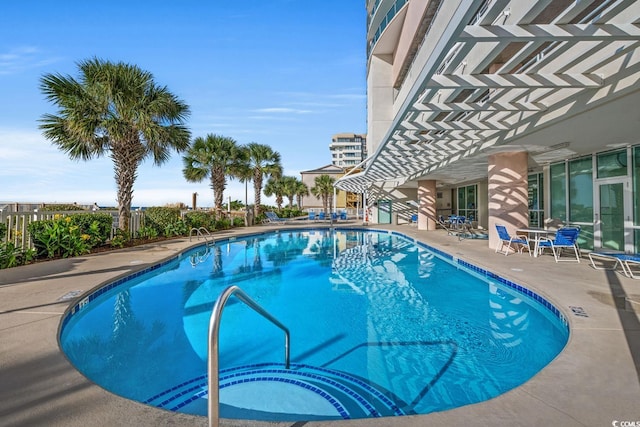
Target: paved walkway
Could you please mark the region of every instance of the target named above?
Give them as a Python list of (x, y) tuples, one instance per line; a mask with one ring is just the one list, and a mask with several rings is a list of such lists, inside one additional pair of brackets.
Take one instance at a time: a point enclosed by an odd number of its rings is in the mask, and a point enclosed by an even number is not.
[[(501, 256), (489, 249), (486, 240), (459, 240), (442, 232), (423, 232), (407, 225), (386, 227), (416, 238), (534, 290), (555, 304), (571, 322), (571, 336), (566, 348), (551, 364), (524, 385), (489, 401), (452, 410), (421, 416), (329, 422), (269, 423), (223, 420), (222, 426), (368, 427), (459, 426), (611, 426), (613, 421), (636, 421), (640, 426), (640, 280), (629, 279), (617, 273), (592, 269), (584, 257), (581, 263), (555, 263), (550, 255), (532, 259), (526, 255)], [(172, 256), (193, 244), (185, 238), (128, 249), (69, 259), (46, 262), (0, 271), (0, 426), (206, 426), (206, 418), (173, 413), (139, 404), (113, 395), (90, 382), (70, 365), (58, 347), (57, 333), (62, 313), (74, 301), (73, 296)], [(275, 227), (262, 226), (225, 232), (224, 235), (261, 231)], [(574, 315), (570, 307), (580, 307), (588, 317)]]

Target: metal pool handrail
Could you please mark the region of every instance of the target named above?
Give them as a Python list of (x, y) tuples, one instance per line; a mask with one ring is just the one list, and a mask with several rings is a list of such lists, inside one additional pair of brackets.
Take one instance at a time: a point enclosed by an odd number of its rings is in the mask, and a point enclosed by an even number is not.
[(208, 237), (212, 237), (210, 232), (205, 228), (204, 227), (201, 227), (197, 228), (192, 228), (190, 231), (189, 240), (190, 242), (193, 236), (193, 234), (194, 230), (199, 241), (200, 237), (201, 237), (205, 239), (204, 240), (208, 242)]
[(209, 328), (208, 372), (208, 411), (209, 427), (219, 427), (219, 334), (220, 323), (223, 310), (229, 298), (234, 294), (241, 301), (285, 332), (285, 368), (289, 370), (290, 362), (290, 334), (288, 329), (280, 322), (259, 305), (237, 286), (233, 285), (228, 287), (221, 293), (213, 307)]

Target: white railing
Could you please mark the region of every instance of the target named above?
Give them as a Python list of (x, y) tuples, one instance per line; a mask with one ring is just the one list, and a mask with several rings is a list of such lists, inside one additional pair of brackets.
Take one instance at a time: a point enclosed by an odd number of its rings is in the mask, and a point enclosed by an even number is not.
[[(113, 238), (118, 227), (118, 222), (119, 216), (117, 210), (79, 211), (40, 211), (36, 209), (30, 211), (12, 212), (7, 212), (0, 208), (0, 224), (5, 224), (7, 228), (6, 234), (0, 242), (0, 244), (11, 242), (18, 248), (26, 249), (34, 247), (28, 228), (29, 224), (36, 221), (54, 219), (56, 215), (67, 216), (77, 214), (110, 214), (113, 220), (111, 232), (109, 238)], [(130, 233), (135, 236), (138, 231), (143, 225), (144, 211), (132, 211), (130, 221)]]

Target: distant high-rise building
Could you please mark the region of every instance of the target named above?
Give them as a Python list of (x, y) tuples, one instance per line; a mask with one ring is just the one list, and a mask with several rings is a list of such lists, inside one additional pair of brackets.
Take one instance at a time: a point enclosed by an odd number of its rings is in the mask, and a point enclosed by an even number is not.
[(346, 168), (352, 168), (362, 162), (366, 157), (366, 134), (344, 133), (340, 133), (332, 136), (332, 141), (329, 147), (332, 154), (332, 164), (339, 167)]

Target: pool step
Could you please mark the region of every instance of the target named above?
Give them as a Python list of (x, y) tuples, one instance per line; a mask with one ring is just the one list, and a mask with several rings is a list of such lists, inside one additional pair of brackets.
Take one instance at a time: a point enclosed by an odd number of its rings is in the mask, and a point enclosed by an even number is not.
[[(394, 403), (388, 392), (363, 380), (340, 371), (300, 364), (291, 364), (290, 369), (285, 369), (283, 364), (259, 364), (231, 368), (220, 371), (220, 394), (221, 412), (223, 417), (240, 418), (250, 417), (253, 413), (257, 419), (268, 419), (270, 413), (278, 413), (278, 419), (282, 419), (282, 414), (290, 414), (293, 419), (345, 419), (404, 415), (403, 411)], [(175, 411), (184, 409), (187, 405), (204, 406), (202, 401), (208, 397), (206, 374), (165, 391), (147, 400), (147, 404)]]

